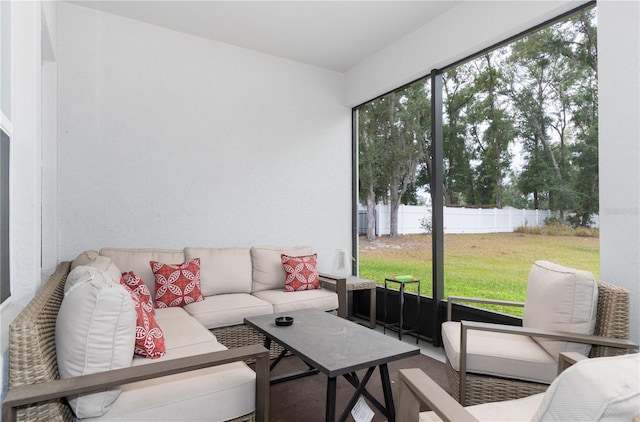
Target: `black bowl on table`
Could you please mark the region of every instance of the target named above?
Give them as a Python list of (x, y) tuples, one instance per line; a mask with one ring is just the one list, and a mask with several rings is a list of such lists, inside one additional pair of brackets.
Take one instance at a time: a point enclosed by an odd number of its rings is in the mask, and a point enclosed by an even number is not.
[(294, 318), (289, 316), (281, 316), (283, 317), (279, 317), (275, 318), (275, 321), (276, 325), (281, 326), (289, 326), (293, 324), (294, 320)]

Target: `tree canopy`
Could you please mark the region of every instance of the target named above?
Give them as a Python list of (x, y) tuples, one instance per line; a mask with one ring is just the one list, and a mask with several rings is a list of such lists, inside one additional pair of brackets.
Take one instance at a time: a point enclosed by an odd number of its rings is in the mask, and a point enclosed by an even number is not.
[[(512, 206), (559, 211), (560, 220), (569, 212), (568, 221), (574, 225), (589, 226), (593, 215), (598, 213), (598, 147), (597, 44), (596, 7), (582, 10), (569, 18), (445, 71), (443, 75), (443, 199), (446, 206), (504, 207)], [(397, 234), (397, 208), (401, 203), (416, 204), (420, 202), (418, 191), (431, 192), (431, 106), (430, 79), (425, 78), (359, 107), (359, 142), (360, 199), (372, 215), (376, 203), (389, 203), (391, 207), (391, 235)]]

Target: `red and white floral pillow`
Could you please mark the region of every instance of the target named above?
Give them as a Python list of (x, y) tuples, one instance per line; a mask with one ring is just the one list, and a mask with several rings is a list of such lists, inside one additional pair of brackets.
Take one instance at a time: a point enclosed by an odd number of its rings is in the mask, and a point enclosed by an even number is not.
[(135, 339), (134, 354), (144, 357), (155, 359), (163, 356), (166, 352), (164, 333), (156, 321), (153, 313), (147, 311), (143, 305), (144, 301), (138, 294), (128, 287), (124, 280), (125, 279), (121, 279), (121, 283), (130, 294), (134, 303), (134, 307), (136, 312), (136, 324)]
[(155, 294), (156, 304), (158, 308), (176, 307), (181, 307), (191, 303), (203, 301), (204, 297), (201, 292), (200, 279), (200, 258), (195, 258), (181, 264), (165, 264), (154, 261), (150, 261), (150, 265), (155, 279)]
[(302, 256), (289, 256), (281, 253), (281, 261), (286, 275), (284, 291), (288, 292), (308, 290), (316, 289), (320, 288), (319, 277), (317, 269), (317, 254)]
[(155, 316), (155, 309), (150, 291), (141, 278), (136, 275), (132, 270), (128, 272), (123, 272), (121, 282), (122, 282), (140, 297), (141, 305), (146, 311), (151, 313)]

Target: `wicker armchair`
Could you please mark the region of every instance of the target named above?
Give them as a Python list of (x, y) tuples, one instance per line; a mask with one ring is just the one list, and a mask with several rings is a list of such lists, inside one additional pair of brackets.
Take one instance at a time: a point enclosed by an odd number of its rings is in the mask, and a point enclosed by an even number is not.
[[(443, 339), (447, 356), (446, 369), (451, 393), (463, 406), (503, 400), (517, 399), (546, 391), (551, 381), (545, 382), (536, 382), (511, 376), (501, 376), (494, 373), (484, 373), (483, 367), (478, 370), (477, 352), (473, 357), (476, 361), (475, 368), (469, 367), (469, 333), (473, 331), (476, 339), (483, 333), (500, 333), (491, 335), (516, 335), (536, 338), (531, 343), (545, 339), (568, 341), (575, 343), (592, 345), (588, 357), (598, 357), (619, 355), (638, 348), (638, 345), (628, 340), (629, 330), (629, 294), (627, 290), (604, 282), (597, 282), (597, 310), (595, 328), (592, 335), (555, 331), (533, 327), (521, 327), (465, 321), (459, 322), (459, 338), (445, 338), (447, 330), (451, 336), (451, 328), (454, 322), (443, 323)], [(524, 303), (450, 296), (448, 300), (448, 318), (450, 322), (452, 304), (456, 302), (481, 303), (489, 303), (524, 307)], [(459, 356), (453, 363), (446, 346), (452, 342), (459, 348)], [(522, 365), (522, 362), (509, 361), (507, 355), (514, 352), (505, 350), (504, 363), (505, 368)], [(559, 360), (557, 355), (551, 358)]]

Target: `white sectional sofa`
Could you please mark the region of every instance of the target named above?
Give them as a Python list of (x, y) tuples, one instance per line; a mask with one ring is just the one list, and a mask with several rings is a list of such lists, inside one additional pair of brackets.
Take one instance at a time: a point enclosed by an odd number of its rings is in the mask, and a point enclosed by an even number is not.
[[(287, 247), (267, 246), (255, 246), (244, 248), (219, 248), (187, 247), (181, 250), (107, 248), (102, 248), (98, 254), (110, 258), (120, 271), (134, 271), (145, 283), (151, 292), (154, 292), (154, 277), (149, 265), (150, 260), (168, 263), (180, 263), (195, 258), (200, 258), (200, 283), (205, 300), (187, 305), (183, 308), (207, 329), (225, 328), (243, 324), (245, 317), (310, 308), (331, 311), (338, 308), (338, 298), (335, 292), (325, 289), (285, 292), (284, 287), (285, 274), (280, 258), (280, 254), (295, 256), (308, 255), (312, 253), (312, 248), (308, 246)], [(87, 251), (84, 255), (95, 255), (96, 251)]]
[[(8, 407), (13, 399), (12, 389), (22, 385), (45, 382), (63, 388), (69, 387), (56, 381), (71, 366), (71, 377), (128, 367), (136, 374), (148, 365), (168, 363), (173, 375), (130, 383), (110, 384), (100, 392), (86, 396), (60, 395), (67, 398), (21, 409), (17, 412), (18, 420), (68, 420), (74, 418), (85, 420), (253, 420), (268, 417), (268, 365), (264, 364), (268, 352), (261, 347), (263, 337), (243, 324), (244, 317), (308, 308), (330, 311), (338, 308), (337, 293), (324, 289), (284, 292), (285, 275), (280, 258), (280, 253), (295, 256), (311, 254), (311, 247), (265, 247), (246, 248), (187, 248), (180, 250), (107, 248), (82, 253), (71, 263), (63, 263), (47, 284), (14, 322), (10, 331), (10, 359)], [(161, 358), (151, 359), (134, 355), (130, 337), (135, 339), (135, 311), (132, 318), (132, 301), (129, 294), (118, 282), (122, 272), (134, 271), (154, 295), (154, 278), (149, 261), (178, 264), (200, 257), (200, 283), (204, 300), (179, 307), (155, 308), (155, 320), (163, 331), (166, 353)], [(185, 358), (220, 351), (224, 356), (204, 369), (182, 373), (173, 372), (172, 363), (182, 367)], [(260, 378), (244, 361), (260, 360)], [(70, 289), (66, 278), (84, 278)], [(238, 347), (239, 352), (230, 360), (224, 352)], [(110, 323), (114, 326), (113, 330), (103, 328)], [(133, 318), (133, 333), (128, 321)], [(25, 353), (33, 360), (24, 360)]]

